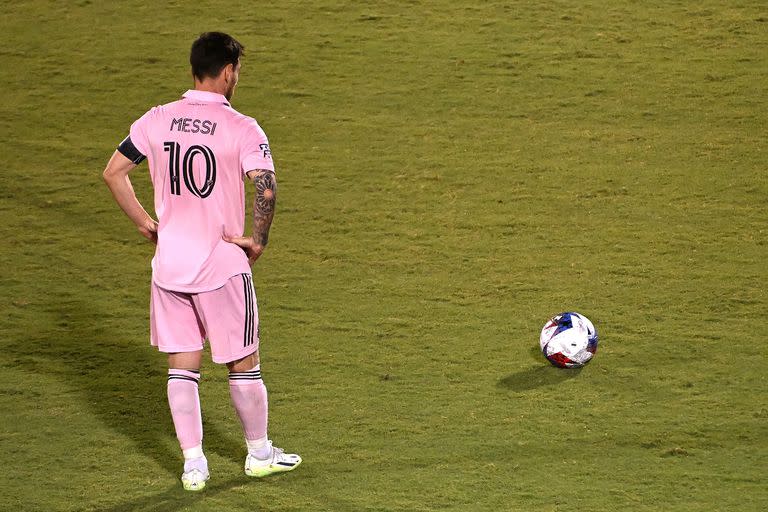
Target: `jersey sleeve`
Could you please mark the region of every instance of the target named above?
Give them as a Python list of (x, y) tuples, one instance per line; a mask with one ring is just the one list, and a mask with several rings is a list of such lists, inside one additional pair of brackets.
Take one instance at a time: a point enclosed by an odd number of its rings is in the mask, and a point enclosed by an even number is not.
[(148, 155), (150, 149), (148, 133), (148, 125), (156, 108), (153, 108), (132, 124), (130, 128), (129, 137), (134, 147), (144, 156)]
[(135, 146), (131, 140), (130, 136), (127, 136), (121, 143), (116, 150), (119, 152), (130, 160), (137, 165), (146, 159), (146, 155), (142, 154)]
[(241, 169), (244, 174), (252, 170), (259, 169), (274, 171), (274, 166), (267, 137), (256, 121), (251, 119), (248, 124), (245, 130), (246, 134), (240, 152), (240, 159)]

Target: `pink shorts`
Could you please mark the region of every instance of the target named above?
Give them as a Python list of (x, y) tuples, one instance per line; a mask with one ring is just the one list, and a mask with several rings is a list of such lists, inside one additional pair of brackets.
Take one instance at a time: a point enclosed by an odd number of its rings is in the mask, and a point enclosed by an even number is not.
[(251, 274), (240, 274), (230, 278), (223, 287), (208, 292), (194, 293), (175, 292), (161, 288), (153, 282), (151, 286), (150, 320), (151, 344), (166, 353), (191, 352), (202, 350), (206, 338), (209, 340), (213, 361), (217, 363), (226, 363), (241, 359), (257, 351), (259, 344), (259, 329), (257, 304)]

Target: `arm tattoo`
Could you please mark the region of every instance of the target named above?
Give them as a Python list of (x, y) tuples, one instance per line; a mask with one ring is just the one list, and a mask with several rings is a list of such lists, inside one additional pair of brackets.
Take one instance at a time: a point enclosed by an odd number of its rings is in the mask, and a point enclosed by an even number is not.
[(268, 171), (258, 171), (253, 177), (253, 181), (256, 188), (256, 192), (254, 208), (264, 215), (269, 215), (273, 213), (275, 205), (276, 193), (276, 182), (274, 172)]
[(260, 244), (266, 246), (268, 241), (268, 235), (274, 214), (276, 199), (276, 193), (277, 187), (275, 175), (273, 171), (263, 170), (256, 170), (251, 176), (255, 189), (253, 219), (253, 236), (255, 241)]

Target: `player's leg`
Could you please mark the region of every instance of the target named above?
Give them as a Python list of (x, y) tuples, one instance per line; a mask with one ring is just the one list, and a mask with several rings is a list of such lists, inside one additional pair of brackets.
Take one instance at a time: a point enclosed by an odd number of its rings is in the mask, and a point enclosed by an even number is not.
[(267, 390), (261, 377), (258, 349), (253, 353), (239, 360), (226, 363), (229, 370), (229, 386), (231, 399), (241, 423), (249, 453), (265, 458), (270, 454), (267, 435), (268, 415), (268, 401)]
[(302, 460), (298, 454), (287, 454), (281, 449), (273, 446), (267, 435), (268, 417), (268, 405), (267, 390), (261, 377), (258, 351), (244, 358), (227, 364), (230, 371), (229, 376), (230, 394), (243, 428), (248, 453), (245, 463), (245, 472), (248, 476), (261, 477), (274, 473), (289, 471), (296, 468)]
[(170, 409), (175, 429), (184, 458), (184, 470), (181, 478), (184, 489), (194, 491), (202, 490), (205, 486), (205, 482), (209, 479), (207, 460), (204, 455), (202, 445), (203, 433), (201, 409), (199, 395), (200, 364), (203, 351), (190, 352), (174, 353), (168, 355), (168, 379), (167, 392)]
[(206, 461), (202, 448), (202, 422), (198, 386), (199, 384), (203, 337), (202, 327), (194, 310), (190, 296), (161, 289), (153, 284), (151, 303), (151, 334), (152, 342), (160, 351), (168, 353), (168, 368), (167, 393), (170, 410), (178, 440), (185, 460), (184, 469), (181, 479), (185, 490), (202, 490), (209, 475)]
[(195, 300), (206, 328), (210, 342), (213, 361), (226, 364), (229, 370), (229, 384), (232, 401), (242, 426), (248, 451), (245, 469), (249, 476), (262, 476), (281, 471), (289, 471), (299, 465), (301, 458), (294, 454), (286, 454), (278, 448), (274, 448), (267, 435), (268, 413), (268, 395), (262, 377), (259, 357), (258, 314), (255, 293), (250, 275), (244, 274), (233, 277), (224, 287), (217, 290), (196, 295)]

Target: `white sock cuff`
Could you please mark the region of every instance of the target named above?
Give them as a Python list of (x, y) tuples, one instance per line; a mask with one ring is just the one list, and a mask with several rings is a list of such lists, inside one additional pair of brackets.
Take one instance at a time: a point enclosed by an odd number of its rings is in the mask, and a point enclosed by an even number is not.
[(229, 372), (229, 380), (230, 384), (245, 384), (252, 383), (256, 381), (261, 381), (260, 365), (256, 365), (253, 369), (243, 372)]
[(168, 371), (168, 382), (189, 381), (199, 385), (200, 375), (200, 370), (190, 370), (170, 368)]
[(256, 451), (262, 448), (267, 444), (268, 440), (267, 436), (259, 439), (253, 440), (245, 439), (246, 444), (249, 452)]
[(185, 460), (192, 459), (200, 458), (204, 456), (202, 446), (203, 445), (199, 445), (192, 448), (187, 449), (183, 450), (183, 455)]

